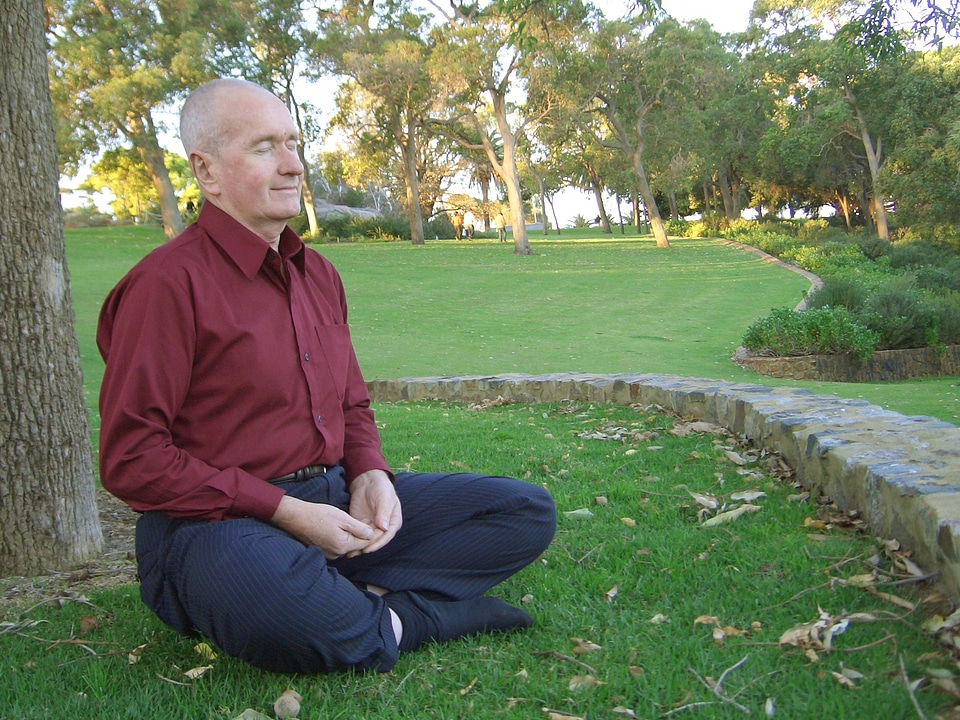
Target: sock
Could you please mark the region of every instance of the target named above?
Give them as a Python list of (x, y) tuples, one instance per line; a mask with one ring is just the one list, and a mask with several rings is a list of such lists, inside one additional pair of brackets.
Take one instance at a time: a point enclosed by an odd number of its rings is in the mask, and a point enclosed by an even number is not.
[(462, 637), (493, 631), (506, 631), (517, 628), (525, 628), (533, 626), (533, 619), (524, 611), (495, 598), (485, 596), (461, 601), (431, 601), (412, 591), (390, 592), (382, 597), (388, 607), (398, 615), (403, 626), (403, 631), (399, 649), (401, 653), (410, 652), (429, 642), (444, 642)]

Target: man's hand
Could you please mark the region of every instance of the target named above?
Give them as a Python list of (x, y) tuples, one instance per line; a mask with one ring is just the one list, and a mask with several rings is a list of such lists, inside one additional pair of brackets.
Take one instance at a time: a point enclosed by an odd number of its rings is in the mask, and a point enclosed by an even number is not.
[(387, 545), (393, 538), (402, 525), (402, 514), (401, 505), (389, 476), (383, 470), (370, 470), (354, 478), (349, 487), (351, 498), (349, 509), (350, 515), (355, 519), (373, 528), (375, 535), (372, 542), (360, 549), (349, 554), (351, 555), (373, 552)]
[(285, 494), (270, 522), (286, 531), (306, 544), (315, 546), (321, 549), (326, 557), (331, 560), (365, 551), (374, 542), (382, 539), (382, 534), (375, 531), (371, 524), (360, 521), (332, 505), (307, 502)]

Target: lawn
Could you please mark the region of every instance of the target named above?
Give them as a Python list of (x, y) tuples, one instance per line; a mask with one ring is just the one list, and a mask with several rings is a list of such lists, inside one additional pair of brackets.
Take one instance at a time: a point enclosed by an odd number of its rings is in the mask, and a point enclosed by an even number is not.
[[(668, 250), (658, 249), (649, 237), (603, 236), (593, 228), (531, 238), (534, 256), (522, 257), (495, 241), (466, 243), (439, 240), (417, 248), (407, 244), (322, 244), (315, 247), (339, 267), (347, 287), (352, 334), (366, 378), (522, 372), (663, 373), (776, 386), (800, 386), (821, 393), (861, 399), (909, 415), (930, 415), (954, 423), (960, 422), (960, 394), (955, 376), (890, 383), (846, 384), (779, 380), (742, 369), (729, 360), (748, 325), (774, 308), (796, 305), (809, 287), (806, 280), (777, 266), (713, 240), (676, 238)], [(69, 231), (67, 248), (88, 399), (93, 409), (102, 368), (93, 340), (95, 317), (104, 296), (132, 263), (164, 239), (159, 231), (141, 227)]]
[[(437, 402), (377, 406), (387, 459), (397, 469), (486, 471), (517, 476), (550, 489), (560, 511), (558, 536), (540, 561), (495, 590), (496, 595), (527, 608), (538, 625), (525, 633), (467, 639), (405, 655), (391, 673), (310, 677), (270, 675), (227, 658), (199, 655), (196, 641), (166, 631), (139, 603), (135, 585), (61, 599), (57, 604), (1, 616), (0, 720), (50, 718), (234, 719), (248, 707), (273, 718), (273, 701), (289, 688), (303, 695), (301, 718), (546, 718), (750, 718), (944, 718), (954, 703), (956, 658), (920, 628), (930, 614), (952, 609), (932, 587), (913, 581), (909, 558), (887, 539), (871, 537), (855, 518), (805, 496), (783, 464), (713, 427), (693, 426), (649, 408), (579, 404), (478, 406)], [(351, 301), (351, 327), (367, 377), (566, 371), (667, 373), (774, 384), (728, 361), (745, 327), (772, 307), (796, 304), (807, 288), (804, 280), (750, 255), (706, 240), (677, 240), (670, 250), (657, 250), (649, 239), (599, 238), (533, 240), (534, 257), (518, 257), (496, 242), (319, 246), (342, 271)], [(148, 231), (71, 232), (68, 247), (88, 398), (93, 408), (101, 369), (93, 344), (93, 326), (101, 298), (134, 260), (162, 239)], [(946, 387), (922, 380), (890, 394), (888, 386), (852, 387), (805, 384), (819, 391), (858, 396), (905, 412), (952, 397)], [(199, 678), (184, 673), (210, 666)]]

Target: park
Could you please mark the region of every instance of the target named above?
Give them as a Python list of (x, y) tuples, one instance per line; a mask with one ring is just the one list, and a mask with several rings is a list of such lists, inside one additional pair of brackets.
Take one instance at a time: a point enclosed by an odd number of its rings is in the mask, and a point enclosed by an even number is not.
[[(410, 164), (393, 164), (395, 185), (355, 186), (334, 198), (344, 207), (367, 191), (363, 205), (397, 202), (392, 212), (297, 216), (291, 223), (340, 273), (350, 301), (351, 336), (373, 399), (384, 455), (397, 471), (497, 473), (545, 488), (557, 503), (557, 536), (538, 560), (491, 592), (535, 618), (531, 631), (468, 637), (404, 654), (391, 672), (291, 675), (264, 672), (228, 656), (202, 637), (180, 636), (153, 616), (140, 600), (132, 532), (137, 515), (97, 484), (98, 396), (104, 369), (94, 337), (104, 297), (132, 266), (190, 222), (188, 178), (176, 173), (135, 197), (167, 165), (150, 135), (152, 109), (98, 125), (89, 105), (57, 105), (90, 59), (72, 38), (120, 38), (124, 25), (106, 29), (66, 2), (50, 4), (53, 105), (47, 91), (43, 28), (35, 8), (2, 15), (8, 37), (28, 18), (14, 62), (37, 86), (4, 76), (2, 90), (12, 108), (0, 133), (16, 143), (0, 167), (3, 250), (4, 446), (0, 468), (4, 529), (0, 536), (0, 718), (448, 718), (745, 717), (953, 718), (960, 707), (957, 598), (949, 520), (933, 531), (942, 567), (907, 535), (885, 534), (877, 511), (838, 498), (841, 486), (810, 482), (810, 461), (844, 445), (844, 412), (900, 423), (925, 451), (927, 429), (951, 441), (960, 417), (955, 375), (851, 383), (764, 376), (733, 361), (744, 345), (763, 357), (926, 349), (941, 355), (960, 338), (955, 282), (958, 239), (947, 174), (960, 142), (926, 132), (922, 148), (905, 115), (884, 126), (884, 154), (862, 115), (878, 85), (826, 75), (803, 123), (779, 118), (783, 144), (748, 174), (715, 173), (692, 185), (694, 156), (647, 154), (600, 91), (591, 101), (616, 155), (631, 162), (591, 176), (592, 146), (577, 153), (601, 211), (597, 221), (559, 228), (550, 200), (571, 170), (514, 164), (522, 135), (507, 114), (446, 142), (485, 148), (473, 169), (491, 171), (478, 199), (417, 185)], [(98, 176), (132, 192), (108, 217), (92, 208), (60, 215), (52, 137), (54, 116), (78, 133), (57, 139), (62, 163), (80, 160), (96, 133), (118, 132), (133, 141), (134, 154), (105, 156)], [(887, 89), (895, 85), (886, 62), (909, 57), (900, 73), (918, 83), (931, 127), (954, 111), (950, 62), (928, 76), (924, 63), (863, 17), (848, 24)], [(529, 63), (531, 117), (572, 120), (575, 94), (553, 65), (534, 61), (571, 17), (547, 17), (539, 30), (521, 23), (507, 39)], [(651, 15), (629, 21), (653, 29), (642, 75), (650, 83), (709, 33)], [(302, 24), (285, 28), (340, 72), (371, 88), (383, 80), (338, 48), (357, 31), (344, 14), (310, 41)], [(819, 412), (842, 421), (812, 435), (800, 452), (768, 443), (757, 427), (770, 422), (791, 431)], [(669, 124), (670, 94), (645, 102), (642, 88), (630, 109), (669, 143), (694, 131)], [(388, 163), (382, 148), (367, 147), (366, 161), (316, 185), (327, 193)], [(827, 136), (804, 133), (838, 112), (851, 123), (817, 154), (803, 154)], [(457, 240), (448, 223), (451, 201), (480, 216), (476, 232)], [(933, 4), (912, 3), (932, 12), (914, 26), (948, 38), (956, 23)], [(463, 61), (449, 37), (434, 57), (413, 61), (437, 70)], [(922, 501), (932, 477), (912, 481), (902, 471), (892, 492)], [(239, 17), (225, 27), (270, 35), (265, 16)], [(879, 443), (870, 479), (902, 461)], [(139, 19), (161, 36), (176, 24), (163, 10)], [(24, 118), (50, 130), (47, 143), (24, 143)], [(752, 404), (726, 390), (773, 403), (758, 420), (739, 411)], [(491, 230), (494, 210), (510, 214), (509, 243)], [(570, 55), (568, 66), (600, 82), (603, 69)], [(489, 10), (502, 20), (533, 9), (495, 2)], [(195, 79), (185, 57), (153, 59)], [(593, 54), (625, 27), (601, 25)], [(803, 416), (777, 410), (782, 398), (800, 398)], [(546, 87), (568, 93), (547, 116)], [(459, 8), (453, 28), (467, 29), (476, 18)], [(727, 421), (699, 411), (725, 402)], [(947, 444), (935, 460), (947, 468), (956, 448)], [(707, 123), (703, 147), (724, 145)], [(665, 74), (663, 87), (681, 88), (681, 77)], [(833, 63), (834, 47), (809, 44)], [(810, 217), (827, 204), (835, 211), (831, 219)], [(620, 215), (602, 209), (613, 194)], [(543, 133), (541, 148), (561, 140)]]

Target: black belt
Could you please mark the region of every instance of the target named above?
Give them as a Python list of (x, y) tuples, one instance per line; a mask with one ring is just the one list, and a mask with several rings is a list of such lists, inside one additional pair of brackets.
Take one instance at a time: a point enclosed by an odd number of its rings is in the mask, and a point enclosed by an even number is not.
[(323, 474), (329, 471), (332, 467), (324, 465), (311, 465), (294, 472), (275, 478), (267, 481), (274, 484), (293, 481), (304, 481)]

